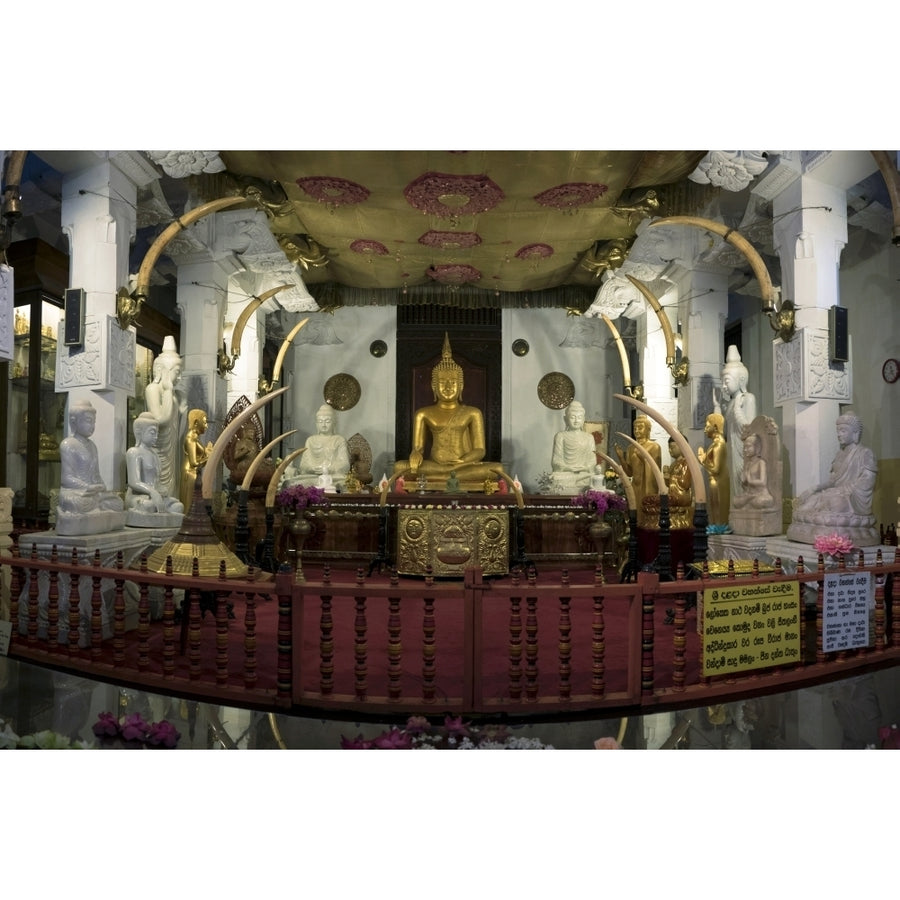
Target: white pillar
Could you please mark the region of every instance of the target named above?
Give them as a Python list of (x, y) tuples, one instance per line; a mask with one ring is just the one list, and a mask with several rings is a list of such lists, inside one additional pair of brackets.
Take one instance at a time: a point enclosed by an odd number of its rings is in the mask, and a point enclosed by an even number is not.
[(67, 403), (86, 399), (98, 410), (93, 442), (97, 445), (101, 475), (108, 489), (120, 491), (125, 487), (124, 453), (130, 441), (127, 432), (127, 399), (134, 394), (135, 328), (121, 329), (116, 319), (116, 296), (119, 289), (128, 285), (129, 249), (136, 233), (137, 187), (159, 176), (137, 153), (111, 153), (96, 165), (64, 177), (60, 220), (70, 246), (70, 286), (85, 290), (85, 341), (81, 347), (67, 347), (59, 340), (55, 390), (68, 393)]

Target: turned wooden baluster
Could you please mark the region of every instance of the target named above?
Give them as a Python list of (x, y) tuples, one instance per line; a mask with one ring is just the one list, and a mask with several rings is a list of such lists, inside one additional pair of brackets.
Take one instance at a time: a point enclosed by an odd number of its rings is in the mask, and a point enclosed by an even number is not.
[[(70, 656), (79, 655), (80, 626), (80, 609), (79, 576), (73, 573), (69, 579), (68, 602), (68, 652)], [(72, 547), (71, 563), (73, 567), (79, 566), (78, 549)]]
[[(121, 665), (125, 658), (125, 610), (124, 577), (117, 576), (114, 580), (114, 602), (113, 607), (114, 611), (113, 632), (113, 659), (114, 665)], [(124, 556), (121, 550), (116, 553), (116, 570), (122, 572), (124, 568)]]
[[(221, 590), (216, 592), (215, 618), (216, 622), (216, 684), (225, 685), (228, 679), (228, 602), (229, 592)], [(227, 577), (227, 567), (224, 559), (221, 559), (219, 568), (218, 577), (220, 581), (225, 581)]]
[[(567, 701), (571, 696), (571, 617), (570, 613), (571, 605), (571, 596), (564, 595), (559, 597), (558, 646), (559, 674), (559, 698)], [(563, 592), (569, 587), (570, 581), (568, 569), (563, 568), (562, 572), (561, 581)]]
[[(838, 573), (844, 574), (847, 570), (844, 554), (839, 554), (838, 559)], [(846, 649), (837, 651), (835, 658), (839, 660), (843, 660), (848, 658), (850, 654)]]
[(147, 573), (147, 553), (141, 553), (139, 568), (141, 576), (139, 584), (138, 619), (137, 631), (138, 635), (138, 669), (145, 672), (149, 667), (149, 648), (150, 614), (149, 585), (143, 580)]
[(170, 580), (173, 574), (173, 561), (170, 555), (166, 559), (166, 573), (167, 579), (164, 589), (163, 616), (163, 645), (162, 654), (163, 676), (168, 679), (174, 678), (175, 668), (175, 611), (174, 592)]
[[(892, 583), (891, 628), (891, 647), (900, 647), (900, 585)], [(895, 549), (894, 558), (894, 565), (900, 563), (900, 545)], [(891, 577), (893, 582), (897, 582), (897, 574)]]
[[(525, 623), (526, 645), (525, 653), (526, 661), (525, 673), (526, 683), (525, 687), (526, 699), (532, 702), (536, 702), (538, 694), (538, 631), (537, 608), (537, 597), (533, 595), (526, 597), (526, 616)], [(529, 566), (528, 571), (529, 586), (535, 587), (536, 581), (536, 571), (533, 566)]]
[[(10, 605), (10, 611), (11, 633), (14, 638), (18, 634), (19, 624), (19, 600), (22, 589), (22, 578), (20, 565), (15, 563), (11, 566)], [(11, 556), (19, 560), (19, 553), (18, 544), (14, 543), (10, 550)]]
[(825, 572), (824, 557), (822, 553), (819, 553), (817, 563), (817, 585), (816, 608), (816, 664), (825, 664), (826, 655), (824, 651), (824, 636), (823, 632), (824, 624), (824, 582)]
[[(799, 580), (797, 584), (798, 596), (799, 642), (799, 653), (797, 661), (793, 666), (794, 670), (805, 667), (807, 634), (808, 630), (806, 622), (804, 592), (804, 586)], [(784, 572), (781, 557), (776, 557), (773, 564), (774, 574), (783, 576)], [(800, 555), (797, 560), (796, 574), (801, 575), (805, 574), (804, 558)]]
[[(102, 620), (103, 602), (101, 589), (102, 577), (95, 573), (91, 575), (92, 587), (90, 604), (91, 612), (90, 622), (91, 626), (91, 637), (90, 656), (93, 661), (99, 661), (102, 656)], [(100, 552), (98, 548), (94, 554), (92, 565), (95, 569), (99, 569), (101, 564)]]
[(58, 555), (56, 543), (51, 548), (50, 562), (55, 566), (48, 573), (49, 578), (48, 595), (48, 630), (47, 635), (50, 653), (58, 650), (59, 622), (59, 593), (58, 572), (55, 567), (58, 563)]
[(654, 679), (654, 594), (646, 590), (642, 594), (642, 638), (641, 661), (641, 689), (643, 697), (652, 695)]
[[(355, 695), (358, 701), (366, 701), (368, 684), (367, 675), (367, 629), (366, 598), (363, 592), (355, 596), (354, 643), (354, 668)], [(357, 572), (356, 583), (361, 592), (364, 588), (364, 576), (362, 567), (358, 567)]]
[[(387, 624), (388, 636), (388, 695), (391, 700), (399, 700), (401, 696), (402, 654), (400, 605), (400, 596), (391, 596), (388, 600), (388, 620)], [(391, 586), (395, 588), (399, 586), (399, 578), (396, 568), (392, 568), (390, 580)]]
[[(422, 625), (423, 633), (423, 663), (422, 674), (423, 678), (422, 693), (423, 699), (428, 702), (432, 702), (435, 697), (435, 678), (436, 672), (435, 657), (436, 653), (435, 644), (435, 603), (434, 598), (426, 594), (424, 601), (423, 621)], [(426, 591), (430, 591), (434, 584), (431, 564), (426, 566), (425, 584)]]
[[(294, 613), (293, 600), (293, 572), (281, 568), (275, 578), (278, 600), (277, 649), (278, 651), (276, 677), (277, 679), (277, 700), (283, 705), (289, 705), (293, 699), (293, 680), (294, 676), (293, 659), (293, 617)], [(298, 614), (302, 617), (305, 604), (305, 597), (303, 605), (298, 607)], [(248, 582), (252, 580), (252, 573), (248, 571)], [(302, 647), (298, 647), (298, 655), (302, 651)]]
[[(192, 583), (188, 591), (188, 645), (189, 677), (191, 681), (199, 679), (201, 671), (201, 656), (200, 652), (201, 632), (201, 592), (199, 588), (199, 559), (195, 556), (192, 561)], [(184, 604), (181, 611), (184, 616)]]
[(245, 595), (244, 628), (244, 638), (243, 642), (244, 652), (243, 677), (244, 687), (252, 691), (256, 686), (258, 678), (257, 639), (256, 631), (257, 623), (257, 600), (255, 592), (249, 592)]
[[(875, 585), (874, 594), (874, 647), (868, 648), (870, 652), (876, 652), (883, 651), (885, 647), (886, 606), (885, 595), (886, 576), (876, 571), (874, 581)], [(876, 552), (876, 569), (881, 568), (884, 563), (881, 549), (879, 547)]]
[[(332, 604), (332, 595), (323, 593), (320, 600), (320, 693), (324, 695), (330, 695), (334, 687), (334, 650)], [(330, 585), (330, 567), (326, 562), (323, 573), (323, 585)]]
[[(699, 634), (704, 634), (704, 605), (702, 602), (698, 604), (697, 625)], [(702, 644), (701, 642), (700, 657), (700, 671), (699, 682), (702, 684), (708, 684), (712, 681), (710, 676), (702, 674), (704, 669), (704, 662)], [(701, 565), (701, 577), (704, 589), (710, 577), (708, 560), (704, 558)]]
[[(674, 658), (672, 679), (674, 691), (684, 691), (685, 675), (686, 629), (685, 625), (687, 600), (685, 594), (679, 593), (675, 598), (674, 604), (673, 639)], [(676, 581), (681, 582), (685, 581), (684, 563), (678, 562), (676, 569)]]
[[(521, 597), (517, 594), (510, 598), (509, 639), (509, 698), (517, 701), (521, 699), (522, 691), (522, 655), (523, 651), (522, 636)], [(519, 573), (521, 568), (517, 567), (512, 572), (512, 585), (517, 590), (520, 583)]]
[(605, 695), (605, 634), (604, 595), (602, 591), (604, 579), (601, 571), (595, 573), (595, 586), (597, 590), (592, 599), (592, 638), (591, 651), (592, 665), (591, 690), (592, 696), (599, 698)]
[[(38, 570), (34, 568), (29, 570), (29, 580), (28, 603), (27, 644), (32, 645), (37, 643), (39, 604), (39, 595)], [(31, 557), (31, 561), (36, 561), (38, 557), (36, 544), (32, 544)]]

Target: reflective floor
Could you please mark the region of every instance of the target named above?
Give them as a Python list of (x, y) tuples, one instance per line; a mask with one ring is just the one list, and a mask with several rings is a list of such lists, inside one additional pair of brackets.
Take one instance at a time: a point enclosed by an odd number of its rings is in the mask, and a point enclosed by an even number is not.
[[(822, 749), (861, 749), (879, 745), (878, 728), (900, 722), (900, 667), (830, 684), (718, 706), (624, 719), (614, 718), (499, 726), (491, 722), (471, 728), (468, 742), (438, 718), (432, 722), (424, 736), (414, 734), (415, 745), (442, 748), (476, 745), (522, 749), (593, 749), (598, 739), (608, 746), (615, 739), (626, 749)], [(115, 749), (145, 745), (148, 737), (116, 733), (98, 739), (93, 726), (102, 721), (120, 725), (133, 716), (140, 727), (169, 723), (153, 733), (156, 744), (174, 743), (177, 749), (251, 749), (338, 750), (344, 742), (364, 747), (406, 722), (334, 721), (218, 706), (122, 688), (0, 657), (0, 743), (14, 744), (13, 738), (39, 734), (45, 743), (80, 742), (83, 747)]]

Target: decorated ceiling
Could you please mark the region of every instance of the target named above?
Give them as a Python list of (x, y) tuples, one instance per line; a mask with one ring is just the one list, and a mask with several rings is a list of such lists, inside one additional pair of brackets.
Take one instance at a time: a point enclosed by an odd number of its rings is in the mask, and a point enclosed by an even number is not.
[(315, 295), (315, 285), (329, 282), (353, 288), (402, 292), (431, 285), (475, 288), (490, 293), (538, 292), (569, 285), (597, 288), (603, 270), (623, 257), (641, 219), (656, 214), (707, 153), (703, 151), (258, 151), (221, 151), (226, 173), (247, 188), (255, 185), (267, 203), (271, 228), (283, 249), (303, 266), (303, 280)]

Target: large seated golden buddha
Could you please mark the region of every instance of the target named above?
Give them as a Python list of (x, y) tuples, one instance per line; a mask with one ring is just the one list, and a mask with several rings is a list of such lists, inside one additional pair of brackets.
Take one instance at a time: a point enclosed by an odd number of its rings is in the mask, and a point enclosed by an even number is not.
[[(486, 451), (483, 415), (479, 409), (461, 403), (464, 378), (462, 368), (453, 359), (448, 335), (445, 334), (441, 360), (432, 371), (431, 384), (435, 402), (414, 412), (412, 450), (408, 460), (398, 460), (394, 467), (394, 476), (403, 475), (406, 480), (418, 479), (424, 475), (427, 481), (426, 490), (446, 490), (448, 480), (454, 472), (462, 491), (482, 492), (486, 480), (494, 482), (500, 477), (506, 477), (501, 464), (483, 460)], [(424, 458), (425, 442), (430, 434), (432, 441), (430, 457)]]

